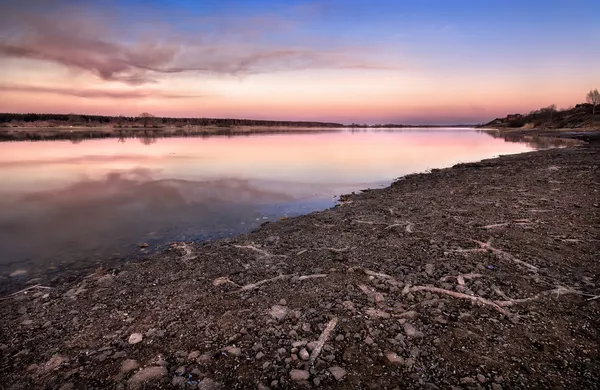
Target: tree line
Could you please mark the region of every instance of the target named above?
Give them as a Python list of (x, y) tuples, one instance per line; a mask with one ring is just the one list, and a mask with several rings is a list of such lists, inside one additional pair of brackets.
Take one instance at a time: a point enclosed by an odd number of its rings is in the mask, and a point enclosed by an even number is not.
[(148, 113), (143, 113), (138, 116), (109, 116), (93, 115), (29, 113), (25, 114), (13, 113), (0, 113), (0, 123), (6, 126), (15, 126), (33, 124), (44, 122), (48, 127), (69, 126), (91, 127), (98, 126), (112, 126), (118, 128), (135, 128), (139, 127), (148, 128), (202, 126), (232, 127), (237, 126), (256, 126), (275, 127), (279, 126), (292, 127), (325, 127), (332, 128), (345, 126), (339, 123), (307, 121), (283, 121), (218, 118), (180, 118), (158, 117)]

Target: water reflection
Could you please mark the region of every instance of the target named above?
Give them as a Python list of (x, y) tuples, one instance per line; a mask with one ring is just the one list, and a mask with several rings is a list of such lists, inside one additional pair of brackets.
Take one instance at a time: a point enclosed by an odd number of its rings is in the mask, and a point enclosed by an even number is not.
[(366, 188), (381, 187), (401, 175), (506, 154), (531, 150), (531, 145), (509, 142), (472, 130), (403, 130), (380, 129), (379, 131), (315, 132), (307, 134), (275, 134), (247, 137), (183, 138), (144, 136), (134, 143), (126, 139), (89, 140), (75, 145), (69, 141), (0, 143), (0, 152), (0, 275), (7, 275), (17, 269), (27, 269), (29, 276), (46, 271), (49, 267), (88, 268), (109, 258), (123, 258), (141, 253), (136, 243), (145, 242), (156, 248), (171, 241), (224, 237), (250, 230), (263, 222), (325, 208), (334, 204), (334, 196)]

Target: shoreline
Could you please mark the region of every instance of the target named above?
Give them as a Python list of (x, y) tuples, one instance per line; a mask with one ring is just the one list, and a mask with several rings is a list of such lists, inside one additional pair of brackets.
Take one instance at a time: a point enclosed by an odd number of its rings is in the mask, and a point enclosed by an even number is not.
[[(598, 138), (587, 134), (591, 144), (505, 156), (404, 177), (385, 188), (344, 196), (340, 207), (268, 224), (251, 233), (230, 239), (194, 244), (177, 243), (163, 253), (47, 289), (33, 289), (0, 301), (1, 381), (20, 389), (44, 385), (56, 389), (69, 382), (75, 387), (135, 388), (147, 382), (148, 388), (198, 387), (285, 388), (344, 388), (365, 386), (419, 388), (432, 384), (442, 388), (450, 386), (497, 388), (554, 387), (566, 382), (578, 388), (594, 388), (600, 368), (597, 338), (599, 300), (585, 300), (599, 294), (600, 268), (593, 256), (598, 250)], [(142, 342), (130, 343), (133, 333), (142, 335)], [(312, 344), (323, 340), (322, 351)]]

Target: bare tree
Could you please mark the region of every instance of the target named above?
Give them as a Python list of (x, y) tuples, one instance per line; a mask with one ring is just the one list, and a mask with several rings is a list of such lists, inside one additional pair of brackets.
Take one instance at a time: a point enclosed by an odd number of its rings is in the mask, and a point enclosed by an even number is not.
[(143, 121), (143, 125), (145, 129), (148, 125), (148, 124), (153, 122), (153, 119), (155, 116), (149, 113), (145, 112), (139, 115), (139, 116)]
[(592, 104), (593, 108), (593, 114), (595, 114), (595, 109), (596, 105), (600, 104), (600, 94), (597, 89), (593, 89), (595, 90), (590, 90), (586, 96), (586, 102)]

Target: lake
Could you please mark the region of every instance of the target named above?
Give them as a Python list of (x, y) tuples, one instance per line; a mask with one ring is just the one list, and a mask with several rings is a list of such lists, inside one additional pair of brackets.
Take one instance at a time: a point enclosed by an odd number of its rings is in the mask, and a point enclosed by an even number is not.
[[(99, 265), (147, 255), (175, 241), (195, 241), (227, 237), (250, 231), (265, 222), (312, 212), (334, 206), (339, 195), (363, 189), (386, 186), (400, 176), (506, 154), (526, 152), (537, 148), (530, 142), (510, 142), (473, 129), (418, 129), (353, 131), (347, 129), (338, 131), (195, 138), (108, 139), (79, 141), (0, 142), (0, 277), (27, 278), (37, 275), (90, 269)], [(147, 243), (149, 248), (139, 249), (141, 243)]]

